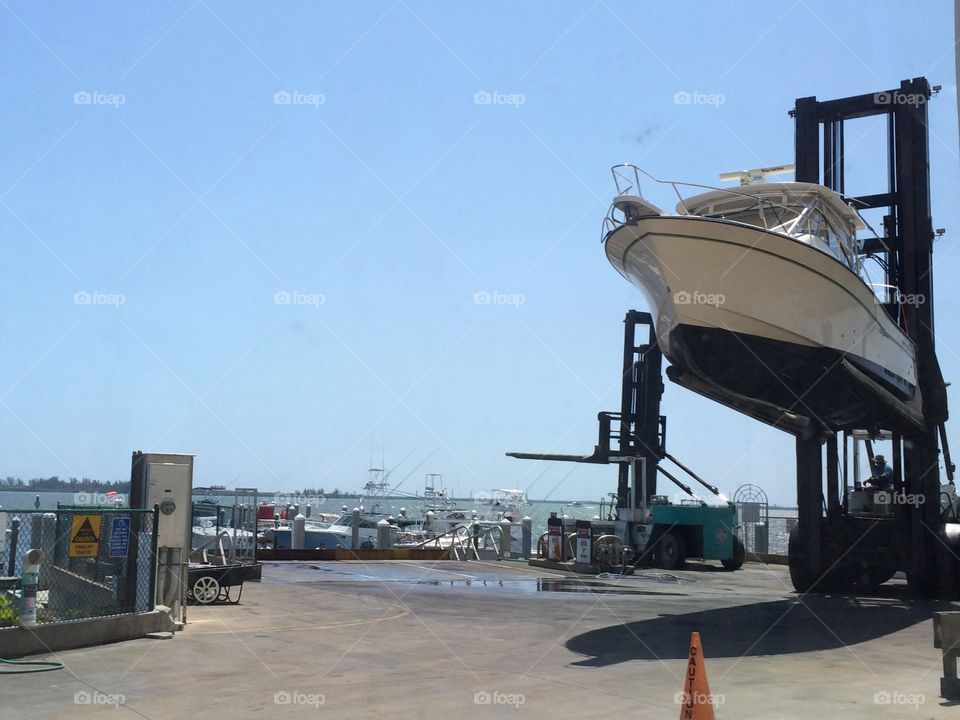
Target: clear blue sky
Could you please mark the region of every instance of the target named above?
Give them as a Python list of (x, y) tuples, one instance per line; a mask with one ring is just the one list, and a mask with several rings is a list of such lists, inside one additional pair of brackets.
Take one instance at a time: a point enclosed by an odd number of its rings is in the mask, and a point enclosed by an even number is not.
[[(421, 490), (424, 472), (441, 472), (457, 494), (497, 487), (529, 487), (532, 498), (595, 498), (616, 488), (614, 469), (527, 463), (503, 457), (506, 450), (588, 451), (595, 441), (597, 410), (617, 408), (622, 313), (645, 302), (606, 262), (599, 227), (612, 193), (608, 166), (631, 161), (663, 177), (715, 184), (721, 171), (792, 161), (794, 128), (787, 112), (799, 96), (836, 97), (894, 87), (903, 79), (924, 74), (944, 89), (931, 105), (934, 223), (949, 230), (937, 247), (940, 358), (948, 380), (960, 366), (960, 333), (951, 284), (960, 271), (958, 157), (952, 2), (874, 2), (868, 7), (827, 1), (708, 3), (644, 2), (321, 3), (171, 2), (38, 3), (6, 0), (0, 9), (3, 43), (0, 184), (3, 281), (0, 285), (0, 475), (126, 478), (134, 449), (195, 453), (198, 482), (266, 488), (358, 487), (382, 446), (405, 490)], [(665, 398), (672, 452), (729, 492), (745, 481), (762, 485), (776, 502), (794, 502), (793, 444), (789, 437), (669, 385)], [(847, 130), (851, 177), (873, 171), (856, 153), (880, 135), (879, 121), (864, 120)], [(723, 104), (677, 104), (677, 92), (721, 95)], [(523, 303), (474, 303), (475, 293), (487, 293)], [(671, 203), (661, 189), (648, 188), (652, 200)], [(475, 93), (491, 93), (492, 103), (475, 103)]]

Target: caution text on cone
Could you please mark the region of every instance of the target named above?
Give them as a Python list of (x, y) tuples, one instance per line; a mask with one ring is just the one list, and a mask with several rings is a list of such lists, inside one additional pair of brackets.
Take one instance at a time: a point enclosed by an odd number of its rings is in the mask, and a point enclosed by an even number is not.
[(703, 656), (699, 632), (693, 632), (691, 636), (688, 662), (684, 679), (683, 691), (678, 695), (681, 705), (680, 720), (715, 720), (713, 701), (710, 691)]

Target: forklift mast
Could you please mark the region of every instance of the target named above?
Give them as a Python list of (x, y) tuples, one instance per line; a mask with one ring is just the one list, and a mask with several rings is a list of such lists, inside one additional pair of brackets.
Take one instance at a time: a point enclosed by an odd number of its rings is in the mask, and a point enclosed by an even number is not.
[[(657, 343), (654, 325), (650, 313), (629, 310), (625, 318), (622, 378), (621, 409), (619, 415), (619, 430), (616, 434), (619, 457), (639, 459), (639, 471), (646, 474), (646, 494), (642, 499), (642, 506), (647, 506), (651, 497), (657, 493), (657, 472), (660, 460), (664, 457), (666, 442), (666, 419), (660, 411), (664, 386), (662, 376), (662, 353)], [(630, 508), (630, 463), (620, 462), (617, 494), (619, 508)], [(646, 343), (637, 345), (637, 329), (640, 325), (648, 327)], [(634, 508), (639, 506), (640, 488), (636, 487), (632, 495)], [(606, 445), (608, 449), (614, 437), (610, 435)], [(601, 433), (604, 424), (601, 418)]]

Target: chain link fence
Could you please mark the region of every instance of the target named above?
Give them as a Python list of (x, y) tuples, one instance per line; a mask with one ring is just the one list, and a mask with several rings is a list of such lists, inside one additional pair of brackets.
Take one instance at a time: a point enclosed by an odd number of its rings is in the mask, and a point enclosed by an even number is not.
[(30, 510), (0, 510), (0, 628), (18, 625), (22, 589), (20, 579), (27, 566), (26, 554), (33, 548), (44, 553), (39, 566), (36, 602), (38, 624), (58, 622), (148, 611), (153, 609), (156, 568), (156, 538), (157, 510), (137, 510), (122, 508), (61, 507), (54, 511)]

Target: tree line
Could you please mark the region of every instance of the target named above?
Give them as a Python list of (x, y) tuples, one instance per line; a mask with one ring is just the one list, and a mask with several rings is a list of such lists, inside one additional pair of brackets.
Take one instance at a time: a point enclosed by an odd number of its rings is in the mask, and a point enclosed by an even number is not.
[[(95, 492), (102, 493), (113, 491), (120, 493), (128, 493), (130, 485), (129, 481), (104, 481), (88, 478), (79, 479), (75, 477), (63, 479), (58, 476), (53, 476), (46, 478), (32, 478), (28, 480), (8, 476), (0, 479), (0, 489), (67, 492)], [(305, 488), (287, 494), (308, 497), (327, 497), (331, 498), (348, 497), (353, 497), (359, 493), (334, 489), (328, 492), (323, 488)], [(196, 486), (195, 492), (229, 492), (229, 489), (222, 485)]]
[(129, 481), (102, 481), (89, 478), (80, 479), (73, 477), (66, 479), (62, 479), (58, 476), (53, 476), (46, 478), (32, 478), (26, 481), (20, 478), (8, 476), (0, 480), (0, 489), (73, 492), (106, 492), (113, 491), (125, 493), (129, 490)]

